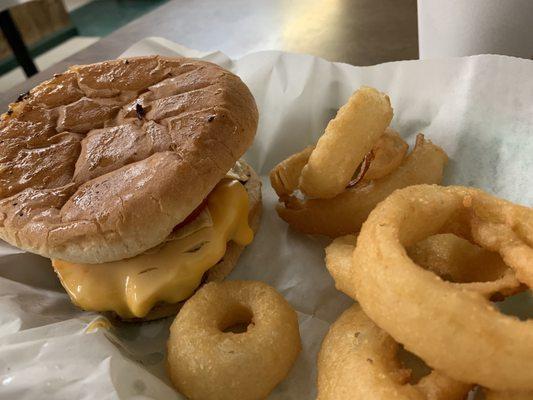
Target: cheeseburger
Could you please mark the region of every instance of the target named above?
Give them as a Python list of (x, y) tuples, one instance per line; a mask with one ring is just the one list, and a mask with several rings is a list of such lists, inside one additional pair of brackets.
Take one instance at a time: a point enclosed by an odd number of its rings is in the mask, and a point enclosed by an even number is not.
[(251, 144), (257, 128), (258, 111), (250, 91), (237, 76), (211, 63), (191, 59), (152, 56), (122, 59), (74, 67), (20, 96), (3, 116), (0, 125), (0, 237), (12, 245), (49, 258), (61, 282), (75, 304), (85, 310), (111, 312), (124, 319), (152, 319), (170, 315), (205, 281), (221, 280), (232, 270), (243, 248), (251, 242), (258, 226), (261, 206), (260, 181), (250, 166), (239, 159)]

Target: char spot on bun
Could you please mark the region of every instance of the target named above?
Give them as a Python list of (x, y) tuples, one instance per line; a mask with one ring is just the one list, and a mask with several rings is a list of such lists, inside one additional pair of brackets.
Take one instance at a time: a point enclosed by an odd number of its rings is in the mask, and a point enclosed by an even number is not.
[(100, 263), (132, 257), (162, 242), (175, 226), (196, 208), (251, 144), (257, 127), (258, 113), (254, 99), (247, 87), (237, 76), (214, 64), (192, 59), (148, 56), (73, 67), (20, 96), (0, 120), (0, 216), (0, 238), (20, 248), (52, 258), (58, 258), (73, 262)]

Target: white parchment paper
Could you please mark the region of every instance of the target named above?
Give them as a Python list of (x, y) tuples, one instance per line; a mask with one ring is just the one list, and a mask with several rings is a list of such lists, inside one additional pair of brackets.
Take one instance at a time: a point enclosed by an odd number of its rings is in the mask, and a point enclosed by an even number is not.
[[(289, 229), (274, 211), (276, 199), (267, 179), (268, 171), (278, 162), (316, 140), (329, 120), (355, 89), (362, 85), (371, 85), (389, 94), (396, 114), (391, 125), (413, 144), (414, 136), (421, 131), (446, 150), (450, 157), (444, 182), (476, 186), (513, 201), (531, 206), (533, 202), (533, 61), (501, 56), (483, 56), (438, 60), (396, 62), (370, 67), (356, 67), (330, 62), (311, 56), (270, 51), (251, 54), (234, 61), (220, 53), (200, 53), (161, 39), (150, 38), (137, 43), (124, 54), (131, 56), (148, 54), (181, 55), (203, 58), (217, 63), (241, 76), (254, 95), (260, 111), (260, 125), (255, 142), (245, 157), (263, 177), (264, 211), (261, 227), (254, 242), (246, 249), (230, 279), (248, 279), (261, 280), (275, 286), (299, 313), (303, 350), (289, 376), (271, 395), (270, 399), (311, 399), (315, 397), (316, 355), (328, 326), (352, 301), (336, 291), (323, 263), (325, 239), (303, 235)], [(171, 319), (141, 324), (120, 324), (107, 329), (86, 330), (90, 323), (102, 317), (75, 309), (51, 269), (49, 260), (0, 244), (0, 399), (171, 399), (180, 397), (169, 385), (164, 369), (165, 344)], [(533, 305), (527, 297), (521, 297), (514, 306), (530, 311)]]

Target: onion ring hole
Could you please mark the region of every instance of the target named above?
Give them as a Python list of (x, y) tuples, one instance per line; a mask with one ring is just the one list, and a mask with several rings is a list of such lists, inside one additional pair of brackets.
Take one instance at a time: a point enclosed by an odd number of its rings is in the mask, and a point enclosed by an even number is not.
[(223, 332), (226, 333), (230, 332), (236, 334), (247, 332), (250, 325), (254, 326), (253, 318), (253, 314), (251, 310), (247, 307), (243, 305), (236, 303), (227, 308), (229, 309), (224, 316), (223, 316), (218, 324), (218, 328)]

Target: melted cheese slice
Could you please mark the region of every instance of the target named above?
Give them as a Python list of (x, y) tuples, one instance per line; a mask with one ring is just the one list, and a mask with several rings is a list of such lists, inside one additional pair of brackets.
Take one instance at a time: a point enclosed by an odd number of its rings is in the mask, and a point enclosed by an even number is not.
[(204, 273), (222, 259), (226, 251), (227, 242), (232, 241), (243, 246), (249, 244), (253, 238), (253, 233), (248, 224), (249, 204), (247, 192), (241, 183), (235, 180), (223, 179), (207, 197), (207, 215), (203, 212), (193, 221), (174, 233), (169, 241), (145, 253), (129, 259), (101, 264), (76, 264), (56, 259), (52, 260), (52, 264), (62, 283), (74, 303), (85, 310), (96, 311), (114, 311), (123, 318), (144, 317), (157, 302), (176, 303), (190, 297), (200, 284)]

